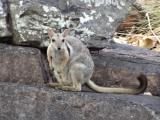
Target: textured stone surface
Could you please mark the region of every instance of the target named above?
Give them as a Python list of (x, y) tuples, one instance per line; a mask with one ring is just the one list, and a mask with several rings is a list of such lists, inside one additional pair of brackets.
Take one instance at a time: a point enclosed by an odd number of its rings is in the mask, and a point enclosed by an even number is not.
[(124, 45), (113, 43), (107, 45), (107, 48), (100, 51), (99, 50), (99, 54), (93, 54), (93, 57), (95, 65), (95, 72), (92, 79), (97, 83), (104, 86), (116, 86), (131, 87), (135, 87), (138, 85), (138, 81), (136, 79), (137, 76), (141, 73), (145, 74), (147, 77), (149, 81), (148, 82), (148, 90), (146, 90), (150, 92), (154, 95), (160, 95), (160, 56), (158, 52), (154, 52), (146, 49), (135, 47), (130, 46), (128, 45)]
[(160, 98), (156, 97), (144, 96), (136, 96), (118, 95), (100, 94), (96, 93), (78, 92), (71, 92), (55, 91), (52, 89), (40, 88), (25, 86), (16, 85), (14, 84), (0, 83), (0, 119), (3, 120), (159, 120), (160, 118)]
[(42, 58), (42, 56), (39, 50), (34, 48), (13, 46), (2, 44), (0, 44), (0, 81), (9, 82), (13, 82), (18, 84), (22, 84), (39, 85), (44, 85), (44, 82), (49, 79), (48, 78), (46, 72), (45, 65), (44, 67), (44, 62)]
[(93, 0), (95, 1), (89, 0), (49, 0), (9, 0), (10, 4), (11, 14), (13, 23), (14, 42), (17, 44), (32, 45), (40, 47), (48, 46), (48, 38), (46, 30), (51, 27), (58, 31), (58, 32), (66, 28), (73, 28), (71, 34), (77, 36), (89, 46), (94, 47), (103, 48), (106, 44), (108, 39), (110, 39), (118, 24), (124, 17), (130, 4), (134, 2), (134, 0), (121, 0), (117, 1), (111, 0), (112, 1), (102, 0)]
[(0, 0), (0, 37), (4, 37), (12, 35), (11, 34), (11, 33), (9, 29), (9, 24), (7, 20), (8, 15), (7, 17), (8, 9), (6, 0)]

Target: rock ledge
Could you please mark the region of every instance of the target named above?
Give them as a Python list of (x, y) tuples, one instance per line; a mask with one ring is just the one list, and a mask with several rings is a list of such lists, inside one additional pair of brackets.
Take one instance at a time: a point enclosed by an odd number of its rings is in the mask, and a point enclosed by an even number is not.
[(22, 86), (15, 84), (6, 83), (0, 82), (0, 119), (3, 120), (11, 120), (9, 119), (16, 120), (107, 120), (160, 120), (160, 98), (156, 97), (144, 96), (118, 95), (104, 94), (84, 92), (67, 92), (50, 89), (43, 87), (33, 87), (24, 85)]

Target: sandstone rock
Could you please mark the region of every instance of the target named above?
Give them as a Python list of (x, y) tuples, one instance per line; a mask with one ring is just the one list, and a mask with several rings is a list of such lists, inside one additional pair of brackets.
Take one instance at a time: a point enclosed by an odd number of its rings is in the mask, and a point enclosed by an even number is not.
[(160, 98), (156, 97), (144, 96), (138, 96), (118, 95), (100, 94), (96, 93), (78, 92), (70, 92), (56, 91), (52, 89), (40, 88), (12, 84), (4, 83), (0, 83), (0, 119), (3, 120), (159, 120), (160, 118)]
[(154, 95), (156, 95), (160, 96), (160, 57), (158, 52), (154, 52), (146, 49), (135, 47), (127, 45), (123, 45), (111, 42), (111, 43), (107, 45), (107, 48), (102, 50), (97, 54), (97, 53), (92, 55), (94, 60), (95, 66), (95, 72), (92, 79), (98, 84), (104, 86), (112, 86), (121, 87), (119, 86), (126, 87), (134, 87), (138, 86), (138, 82), (135, 78), (141, 73), (142, 73), (146, 75), (149, 81), (148, 82), (148, 90), (146, 90), (150, 92)]
[(44, 85), (44, 82), (48, 80), (48, 77), (46, 72), (46, 68), (44, 65), (44, 61), (40, 52), (38, 49), (26, 47), (10, 46), (11, 45), (0, 44), (0, 82), (13, 82), (19, 84), (39, 85)]
[(8, 18), (8, 10), (7, 1), (5, 0), (0, 0), (0, 37), (12, 36), (11, 35), (11, 31), (9, 29), (9, 21), (6, 20), (8, 20), (7, 16)]
[(108, 39), (110, 39), (113, 33), (121, 20), (123, 19), (127, 12), (128, 7), (135, 1), (133, 0), (108, 1), (106, 0), (96, 0), (92, 1), (88, 0), (66, 0), (68, 1), (60, 0), (56, 1), (50, 0), (9, 0), (11, 12), (13, 22), (14, 43), (22, 45), (31, 45), (39, 47), (47, 47), (48, 43), (47, 29), (51, 27), (58, 31), (62, 31), (66, 28), (73, 28), (71, 34), (79, 38), (90, 47), (96, 47), (101, 48), (106, 45)]

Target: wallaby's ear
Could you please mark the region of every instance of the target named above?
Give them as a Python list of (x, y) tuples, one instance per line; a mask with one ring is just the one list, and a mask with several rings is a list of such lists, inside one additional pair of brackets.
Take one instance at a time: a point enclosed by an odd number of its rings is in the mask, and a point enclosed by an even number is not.
[(62, 32), (63, 37), (65, 37), (69, 34), (70, 30), (71, 29), (65, 29), (63, 33)]
[(51, 29), (49, 29), (47, 30), (49, 38), (50, 38), (51, 40), (54, 35), (55, 34), (53, 30)]

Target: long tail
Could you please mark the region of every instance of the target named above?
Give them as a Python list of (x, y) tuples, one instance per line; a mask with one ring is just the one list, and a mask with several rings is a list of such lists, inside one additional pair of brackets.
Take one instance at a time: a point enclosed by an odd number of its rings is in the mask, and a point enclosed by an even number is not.
[(87, 84), (89, 87), (97, 92), (108, 93), (124, 94), (139, 94), (144, 92), (147, 87), (148, 83), (148, 81), (145, 75), (141, 74), (136, 78), (138, 79), (140, 83), (139, 87), (134, 89), (133, 87), (133, 89), (129, 88), (117, 88), (103, 87), (96, 85), (93, 81), (89, 80), (89, 82)]

